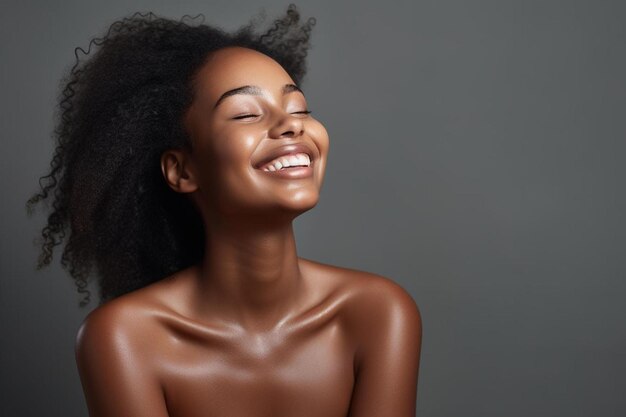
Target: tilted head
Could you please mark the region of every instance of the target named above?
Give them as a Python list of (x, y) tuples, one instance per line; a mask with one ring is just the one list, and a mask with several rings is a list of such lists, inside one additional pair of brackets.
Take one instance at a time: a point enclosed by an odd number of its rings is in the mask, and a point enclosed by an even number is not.
[(233, 222), (245, 228), (245, 219), (280, 218), (281, 214), (290, 219), (311, 208), (317, 203), (323, 179), (329, 141), (327, 133), (322, 124), (310, 115), (304, 93), (282, 66), (268, 56), (255, 50), (241, 47), (226, 47), (212, 53), (195, 77), (195, 98), (185, 115), (184, 122), (192, 141), (193, 151), (178, 150), (166, 151), (162, 157), (162, 168), (171, 188), (178, 192), (191, 194), (204, 216), (205, 222)]
[[(314, 19), (301, 24), (297, 9), (291, 4), (283, 17), (275, 20), (271, 28), (258, 35), (253, 22), (230, 34), (208, 25), (198, 25), (138, 13), (113, 23), (104, 37), (94, 38), (64, 79), (55, 132), (57, 143), (49, 174), (41, 178), (42, 190), (27, 201), (29, 213), (39, 200), (53, 198), (52, 209), (42, 233), (40, 268), (50, 263), (53, 249), (69, 232), (61, 260), (88, 301), (87, 281), (95, 266), (102, 302), (163, 278), (198, 261), (204, 252), (203, 218), (198, 211), (210, 207), (210, 202), (237, 201), (241, 210), (254, 200), (262, 210), (273, 204), (288, 212), (302, 211), (314, 205), (323, 179), (327, 135), (321, 124), (303, 113), (291, 114), (306, 109), (306, 100), (301, 93), (282, 94), (281, 85), (289, 83), (299, 86), (306, 72), (305, 60)], [(281, 141), (297, 141), (309, 147), (319, 160), (313, 176), (296, 184), (280, 186), (250, 166)], [(247, 100), (242, 95), (226, 97), (215, 110), (207, 107), (220, 94), (243, 83), (259, 85), (263, 95)], [(195, 174), (193, 183), (182, 184), (187, 188), (176, 190), (176, 170), (172, 168), (178, 154), (172, 150), (184, 151), (186, 164)], [(226, 121), (226, 110), (237, 111), (265, 110), (266, 120), (238, 119)], [(222, 169), (219, 179), (210, 175), (217, 168)], [(241, 65), (247, 64), (258, 66), (259, 72)], [(228, 66), (232, 71), (221, 71), (222, 66)]]

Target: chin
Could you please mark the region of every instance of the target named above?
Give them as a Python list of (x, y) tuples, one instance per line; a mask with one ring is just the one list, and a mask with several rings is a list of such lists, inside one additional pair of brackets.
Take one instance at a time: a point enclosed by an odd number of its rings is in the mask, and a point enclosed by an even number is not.
[(303, 213), (315, 207), (319, 200), (319, 194), (317, 191), (313, 192), (309, 190), (299, 190), (292, 193), (288, 198), (278, 199), (276, 201), (276, 207), (288, 212), (294, 213), (296, 215)]

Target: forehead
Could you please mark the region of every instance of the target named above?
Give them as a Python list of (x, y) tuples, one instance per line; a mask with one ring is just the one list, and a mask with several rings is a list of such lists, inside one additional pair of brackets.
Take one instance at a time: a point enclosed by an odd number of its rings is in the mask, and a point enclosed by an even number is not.
[(294, 83), (291, 78), (281, 65), (265, 54), (251, 49), (240, 47), (226, 47), (211, 53), (204, 65), (197, 74), (196, 83), (197, 92), (206, 99), (215, 102), (223, 92), (246, 85), (257, 85), (263, 89), (278, 90), (285, 84)]

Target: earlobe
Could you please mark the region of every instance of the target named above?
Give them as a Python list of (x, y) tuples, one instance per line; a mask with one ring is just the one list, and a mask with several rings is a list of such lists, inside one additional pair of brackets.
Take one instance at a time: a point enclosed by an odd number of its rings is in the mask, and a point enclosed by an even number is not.
[(198, 188), (193, 171), (190, 167), (187, 156), (183, 151), (174, 149), (163, 152), (161, 159), (161, 169), (165, 180), (169, 187), (175, 191), (181, 193), (189, 193), (194, 191)]

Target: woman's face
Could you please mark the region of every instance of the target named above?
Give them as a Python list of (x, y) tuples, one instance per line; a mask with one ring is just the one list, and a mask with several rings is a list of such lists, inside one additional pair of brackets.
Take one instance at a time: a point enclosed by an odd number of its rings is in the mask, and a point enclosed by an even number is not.
[[(227, 47), (214, 52), (200, 71), (196, 79), (196, 95), (184, 121), (195, 147), (188, 162), (197, 186), (194, 197), (200, 205), (214, 215), (215, 211), (222, 214), (261, 214), (265, 211), (276, 213), (278, 209), (295, 216), (316, 205), (323, 180), (329, 145), (329, 137), (323, 125), (308, 114), (306, 98), (283, 68), (270, 57), (251, 49), (239, 47)], [(294, 167), (277, 169), (285, 165), (284, 155), (298, 155), (298, 159), (287, 158)], [(277, 159), (271, 168), (266, 164)]]

